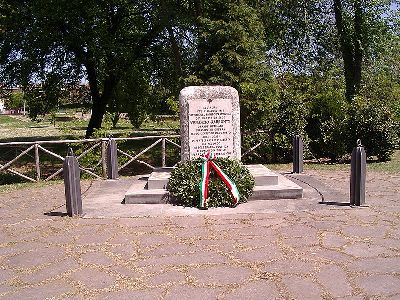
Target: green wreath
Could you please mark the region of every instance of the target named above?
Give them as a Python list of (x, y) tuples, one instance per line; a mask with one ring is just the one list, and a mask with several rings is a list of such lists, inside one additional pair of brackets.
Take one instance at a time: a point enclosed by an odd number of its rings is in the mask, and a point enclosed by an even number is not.
[[(199, 185), (201, 180), (202, 172), (201, 168), (203, 160), (199, 158), (182, 162), (172, 171), (167, 187), (170, 193), (170, 203), (190, 207), (198, 207), (200, 199), (200, 192)], [(227, 176), (235, 182), (240, 195), (239, 203), (247, 202), (252, 193), (254, 185), (254, 179), (250, 172), (240, 161), (227, 158), (216, 158), (214, 161), (223, 171)], [(207, 204), (208, 207), (225, 207), (232, 206), (232, 197), (226, 185), (216, 173), (214, 169), (211, 169), (209, 180)]]

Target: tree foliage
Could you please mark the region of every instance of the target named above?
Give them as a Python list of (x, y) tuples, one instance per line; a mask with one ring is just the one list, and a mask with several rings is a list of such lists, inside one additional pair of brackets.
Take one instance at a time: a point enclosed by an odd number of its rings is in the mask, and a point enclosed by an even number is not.
[[(243, 130), (263, 130), (243, 143), (251, 147), (262, 138), (266, 145), (259, 155), (268, 159), (289, 159), (292, 134), (302, 134), (315, 156), (324, 156), (336, 159), (347, 153), (349, 147), (357, 137), (350, 135), (362, 132), (350, 127), (357, 123), (359, 128), (370, 126), (360, 116), (355, 123), (353, 117), (369, 110), (359, 104), (359, 99), (378, 104), (378, 110), (371, 111), (379, 121), (390, 115), (391, 128), (398, 132), (400, 116), (399, 2), (386, 0), (312, 0), (308, 1), (248, 0), (190, 0), (186, 1), (170, 0), (119, 0), (105, 1), (59, 0), (56, 5), (51, 0), (2, 0), (0, 7), (0, 77), (3, 83), (23, 85), (32, 117), (51, 111), (80, 83), (87, 83), (90, 93), (92, 113), (86, 135), (91, 136), (95, 128), (100, 128), (106, 111), (113, 115), (115, 124), (121, 112), (127, 112), (133, 126), (138, 127), (148, 114), (168, 112), (170, 107), (174, 107), (180, 90), (186, 85), (231, 85), (239, 91), (241, 106), (241, 122)], [(370, 144), (369, 149), (381, 147), (396, 147), (394, 142)], [(376, 135), (383, 134), (383, 130), (377, 130)]]

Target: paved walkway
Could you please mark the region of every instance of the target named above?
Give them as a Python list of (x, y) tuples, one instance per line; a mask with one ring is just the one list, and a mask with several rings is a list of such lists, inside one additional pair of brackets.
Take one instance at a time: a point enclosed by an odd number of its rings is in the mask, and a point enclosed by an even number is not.
[[(227, 208), (202, 211), (191, 209), (127, 205), (111, 218), (105, 202), (94, 203), (102, 195), (111, 202), (118, 198), (115, 182), (87, 182), (83, 183), (85, 218), (67, 218), (65, 214), (63, 185), (53, 185), (41, 188), (20, 190), (0, 195), (0, 299), (249, 299), (400, 299), (400, 175), (367, 174), (367, 207), (355, 208), (348, 207), (348, 172), (308, 172), (303, 175), (291, 176), (306, 189), (303, 200), (276, 200), (243, 204), (234, 209)], [(123, 179), (117, 183), (122, 186), (130, 184)]]

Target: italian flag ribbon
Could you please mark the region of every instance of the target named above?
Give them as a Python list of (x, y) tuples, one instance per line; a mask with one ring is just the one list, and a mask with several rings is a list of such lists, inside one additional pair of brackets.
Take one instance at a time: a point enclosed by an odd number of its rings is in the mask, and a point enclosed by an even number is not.
[(229, 178), (213, 160), (216, 158), (210, 151), (202, 157), (201, 156), (202, 162), (202, 176), (199, 187), (200, 191), (200, 198), (199, 209), (207, 209), (208, 185), (211, 168), (213, 168), (228, 188), (233, 198), (233, 204), (234, 206), (238, 204), (240, 197), (239, 192), (236, 185), (233, 180)]

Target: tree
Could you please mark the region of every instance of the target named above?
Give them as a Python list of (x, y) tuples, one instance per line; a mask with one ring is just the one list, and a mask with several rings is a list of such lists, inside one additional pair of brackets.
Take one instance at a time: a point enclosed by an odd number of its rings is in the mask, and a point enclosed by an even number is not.
[(215, 1), (203, 1), (197, 0), (195, 4), (196, 21), (193, 33), (195, 48), (194, 67), (191, 75), (185, 78), (186, 84), (208, 84), (213, 85), (218, 84), (231, 86), (237, 89), (240, 97), (242, 129), (264, 129), (272, 125), (272, 113), (277, 105), (276, 86), (267, 59), (263, 40), (264, 30), (257, 4), (253, 1), (238, 0), (234, 1), (221, 0)]
[(1, 78), (11, 83), (19, 83), (26, 87), (40, 83), (45, 87), (47, 81), (55, 77), (61, 77), (58, 87), (61, 91), (63, 84), (70, 82), (76, 82), (85, 78), (89, 84), (92, 101), (92, 113), (86, 133), (87, 137), (91, 136), (95, 128), (100, 128), (107, 106), (111, 104), (113, 95), (121, 79), (141, 60), (146, 60), (146, 50), (163, 29), (167, 18), (158, 1), (137, 1), (133, 2), (126, 0), (104, 1), (61, 0), (55, 6), (53, 1), (48, 0), (28, 1), (20, 1), (4, 0), (2, 7), (2, 17), (0, 21), (1, 33), (0, 38), (1, 56)]

